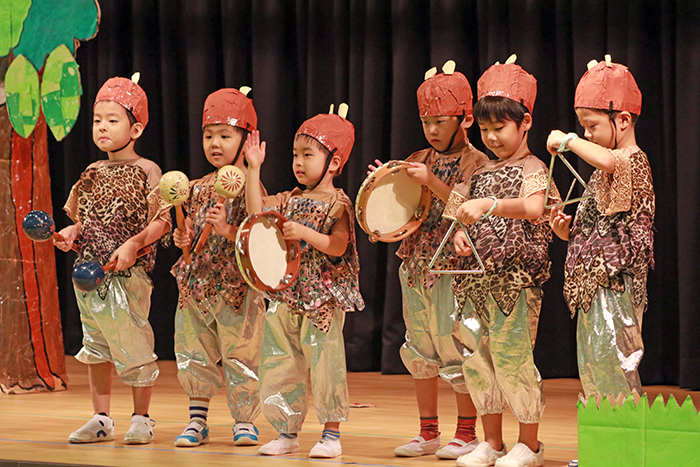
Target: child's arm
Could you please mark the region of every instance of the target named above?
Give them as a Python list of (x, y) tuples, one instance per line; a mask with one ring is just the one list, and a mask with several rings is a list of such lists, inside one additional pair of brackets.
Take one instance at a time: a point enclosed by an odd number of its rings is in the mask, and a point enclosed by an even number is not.
[(260, 142), (260, 136), (259, 131), (255, 130), (248, 137), (244, 145), (244, 151), (248, 166), (246, 188), (246, 208), (248, 214), (257, 213), (262, 211), (262, 193), (260, 179), (260, 168), (265, 159), (266, 142)]
[[(613, 173), (615, 170), (615, 159), (610, 150), (595, 143), (577, 137), (568, 141), (566, 145), (569, 149), (595, 168), (607, 173)], [(547, 140), (547, 149), (552, 154), (556, 153), (567, 135), (559, 130), (553, 130), (550, 134)]]
[(411, 168), (406, 169), (406, 172), (412, 180), (419, 184), (427, 186), (433, 193), (445, 203), (447, 203), (452, 188), (437, 177), (425, 164), (416, 162), (409, 162)]
[(473, 252), (465, 234), (460, 228), (455, 234), (453, 242), (455, 247), (455, 251), (462, 256), (470, 256)]
[(566, 215), (563, 211), (556, 207), (554, 207), (551, 212), (550, 219), (550, 226), (555, 234), (561, 239), (568, 242), (570, 231), (570, 224), (572, 220), (572, 215)]
[(54, 237), (53, 241), (54, 245), (61, 250), (66, 252), (70, 250), (75, 240), (80, 234), (82, 226), (82, 222), (77, 222), (74, 224), (66, 227), (58, 233), (63, 237), (63, 241), (57, 241)]
[(317, 249), (322, 252), (335, 257), (343, 255), (346, 251), (349, 240), (349, 222), (347, 212), (344, 212), (343, 216), (334, 224), (329, 235), (322, 234), (310, 228), (295, 222), (288, 221), (283, 224), (283, 238), (290, 240), (303, 240)]
[(494, 215), (516, 219), (525, 219), (534, 220), (539, 218), (544, 212), (544, 193), (534, 193), (526, 198), (497, 199), (495, 202), (493, 198), (480, 198), (467, 201), (460, 206), (457, 211), (457, 218), (465, 223), (472, 224), (478, 221), (484, 214), (489, 213)]
[(186, 231), (183, 231), (177, 228), (173, 231), (173, 242), (177, 248), (183, 249), (190, 246), (193, 236), (192, 221), (188, 216), (185, 220), (185, 227)]
[(127, 269), (135, 263), (138, 250), (157, 241), (162, 235), (168, 231), (169, 227), (168, 223), (160, 219), (156, 218), (141, 232), (131, 237), (118, 248), (114, 252), (110, 258), (110, 261), (116, 261), (115, 271), (119, 271)]
[(227, 223), (227, 216), (225, 207), (223, 203), (218, 203), (210, 209), (207, 213), (205, 221), (213, 226), (213, 229), (216, 233), (225, 237), (231, 241), (235, 241), (238, 229), (238, 227)]

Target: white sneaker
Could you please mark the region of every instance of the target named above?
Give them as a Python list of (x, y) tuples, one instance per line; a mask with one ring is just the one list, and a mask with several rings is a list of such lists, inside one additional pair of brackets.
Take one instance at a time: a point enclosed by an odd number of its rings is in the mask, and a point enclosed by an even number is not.
[(152, 427), (155, 426), (155, 421), (147, 417), (140, 415), (133, 415), (130, 428), (125, 434), (124, 439), (124, 444), (149, 444), (153, 439), (153, 434)]
[(234, 446), (251, 446), (259, 444), (258, 436), (259, 432), (252, 422), (236, 422), (233, 427), (234, 441)]
[(115, 439), (114, 426), (114, 422), (110, 417), (97, 414), (79, 429), (69, 435), (68, 440), (71, 443), (88, 443), (104, 441), (110, 441)]
[(475, 450), (479, 443), (478, 438), (476, 438), (470, 442), (467, 442), (459, 438), (453, 438), (447, 445), (436, 451), (435, 456), (441, 459), (458, 459), (460, 456), (468, 454)]
[(395, 456), (402, 457), (416, 457), (431, 454), (435, 454), (438, 449), (440, 449), (440, 438), (439, 436), (431, 440), (426, 441), (422, 436), (417, 436), (409, 442), (402, 446), (395, 448), (393, 452)]
[(342, 449), (341, 444), (339, 439), (331, 439), (326, 437), (322, 437), (311, 450), (309, 453), (309, 458), (334, 458), (340, 456), (342, 453)]
[(258, 454), (276, 456), (294, 453), (298, 453), (300, 449), (297, 436), (291, 437), (288, 435), (282, 435), (262, 446), (258, 450)]
[(189, 422), (182, 434), (176, 437), (174, 445), (180, 447), (195, 447), (200, 445), (209, 443), (209, 429), (206, 423), (198, 419), (194, 419)]
[(487, 442), (485, 441), (478, 444), (478, 446), (470, 453), (462, 456), (457, 459), (456, 464), (459, 467), (486, 467), (493, 466), (497, 461), (499, 459), (506, 455), (507, 451), (505, 442), (501, 451), (497, 451)]
[(538, 450), (536, 453), (531, 451), (529, 447), (522, 443), (515, 444), (510, 452), (505, 456), (497, 460), (495, 464), (496, 467), (540, 467), (544, 465), (544, 444), (538, 441)]

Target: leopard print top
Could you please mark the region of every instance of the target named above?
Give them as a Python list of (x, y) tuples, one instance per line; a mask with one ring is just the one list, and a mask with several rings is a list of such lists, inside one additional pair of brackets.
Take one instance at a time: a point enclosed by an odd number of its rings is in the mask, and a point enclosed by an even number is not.
[[(445, 207), (445, 203), (431, 191), (431, 203), (428, 217), (422, 224), (420, 228), (403, 240), (396, 254), (403, 260), (402, 267), (410, 271), (418, 271), (427, 270), (429, 264), (451, 225), (451, 221), (442, 217)], [(414, 153), (405, 160), (409, 162), (421, 162), (427, 165), (438, 178), (451, 187), (463, 182), (469, 178), (476, 168), (488, 160), (487, 156), (467, 142), (445, 153), (439, 153), (431, 148)], [(436, 270), (454, 269), (456, 265), (454, 255), (443, 254), (439, 260), (433, 265)], [(433, 285), (439, 276), (425, 272), (423, 276), (423, 287), (427, 289)], [(450, 239), (444, 246), (443, 252), (455, 251)], [(413, 287), (413, 275), (409, 274), (409, 286)]]
[(304, 314), (321, 332), (327, 332), (330, 326), (334, 307), (338, 307), (348, 312), (364, 309), (364, 303), (359, 290), (359, 260), (356, 249), (353, 204), (341, 188), (332, 194), (314, 194), (297, 188), (291, 192), (286, 192), (263, 199), (264, 211), (274, 210), (283, 214), (289, 220), (299, 223), (329, 236), (333, 227), (345, 214), (349, 218), (349, 236), (347, 248), (343, 256), (337, 257), (330, 256), (301, 241), (301, 264), (299, 274), (295, 282), (284, 291), (268, 294), (271, 299), (284, 302), (294, 311)]
[[(485, 275), (456, 275), (452, 288), (461, 309), (468, 297), (472, 302), (476, 310), (482, 310), (489, 292), (505, 315), (510, 314), (523, 288), (540, 287), (550, 276), (550, 264), (548, 248), (552, 233), (547, 220), (550, 213), (546, 212), (536, 220), (514, 219), (492, 215), (466, 227), (486, 270)], [(525, 198), (533, 194), (546, 192), (547, 167), (535, 156), (529, 155), (517, 161), (490, 161), (472, 176), (469, 198), (475, 199), (493, 196), (500, 199)], [(462, 258), (464, 268), (477, 269), (478, 263), (473, 255)], [(561, 199), (552, 181), (548, 203), (556, 203)]]
[[(218, 297), (232, 309), (239, 310), (243, 303), (249, 288), (240, 272), (236, 261), (234, 242), (212, 230), (202, 250), (198, 255), (191, 251), (191, 264), (187, 265), (182, 256), (170, 270), (177, 280), (179, 292), (179, 307), (184, 308), (190, 298), (194, 299), (203, 315), (208, 313)], [(196, 245), (206, 224), (205, 219), (208, 212), (218, 201), (219, 197), (214, 188), (217, 172), (213, 172), (200, 179), (190, 182), (190, 196), (183, 206), (186, 215), (192, 222), (194, 236), (191, 244)], [(245, 187), (238, 196), (224, 201), (227, 215), (227, 222), (232, 225), (239, 225), (246, 219)], [(263, 194), (265, 189), (261, 187)]]
[(655, 198), (651, 171), (646, 154), (635, 146), (627, 149), (611, 151), (615, 159), (615, 172), (609, 175), (597, 169), (590, 178), (589, 187), (594, 195), (579, 204), (571, 228), (565, 270), (564, 294), (573, 317), (578, 310), (587, 311), (598, 287), (610, 288), (619, 292), (625, 291), (623, 275), (629, 275), (632, 279), (633, 289), (630, 294), (635, 305), (646, 307), (647, 302), (646, 285), (648, 269), (654, 265), (653, 252), (653, 222), (655, 210)]
[[(142, 158), (127, 161), (115, 161), (104, 160), (91, 164), (81, 175), (80, 179), (72, 188), (64, 209), (74, 222), (82, 222), (80, 250), (74, 265), (89, 261), (96, 261), (103, 265), (107, 263), (113, 252), (127, 240), (142, 231), (152, 221), (157, 218), (170, 225), (171, 221), (169, 211), (170, 206), (160, 195), (158, 184), (161, 174), (160, 168), (152, 161)], [(121, 272), (108, 271), (103, 281), (97, 290), (100, 296), (104, 299), (112, 277), (116, 275), (130, 277), (130, 268)], [(137, 259), (133, 267), (143, 267), (148, 273), (153, 269), (156, 253), (154, 248), (150, 253)]]

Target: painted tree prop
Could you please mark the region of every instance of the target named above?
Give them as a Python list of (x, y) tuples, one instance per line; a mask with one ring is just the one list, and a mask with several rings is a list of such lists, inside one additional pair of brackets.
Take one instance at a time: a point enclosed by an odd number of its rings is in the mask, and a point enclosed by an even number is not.
[(599, 408), (592, 397), (586, 404), (578, 402), (578, 453), (579, 465), (601, 467), (611, 466), (622, 467), (666, 467), (670, 465), (687, 466), (700, 466), (700, 452), (697, 448), (697, 442), (700, 437), (700, 419), (692, 400), (688, 396), (680, 407), (673, 394), (665, 405), (661, 394), (656, 398), (650, 408), (646, 394), (635, 405), (632, 395), (621, 404), (611, 404), (607, 398), (603, 398)]
[(52, 211), (47, 142), (47, 125), (57, 140), (61, 140), (72, 128), (77, 118), (81, 92), (80, 77), (74, 55), (79, 40), (88, 40), (96, 35), (101, 11), (96, 0), (4, 0), (0, 13), (0, 214), (0, 230), (3, 234), (0, 244), (0, 334), (0, 389), (3, 394), (66, 389), (67, 381), (57, 289), (54, 248), (51, 242), (35, 243), (21, 232), (22, 219), (31, 210)]

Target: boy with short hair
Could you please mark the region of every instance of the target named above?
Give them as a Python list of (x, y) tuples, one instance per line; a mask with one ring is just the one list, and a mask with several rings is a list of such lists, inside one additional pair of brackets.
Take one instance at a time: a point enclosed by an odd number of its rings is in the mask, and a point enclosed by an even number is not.
[(152, 284), (148, 274), (154, 266), (155, 250), (137, 259), (138, 250), (155, 242), (170, 229), (169, 205), (159, 195), (158, 185), (161, 175), (160, 168), (153, 162), (139, 156), (134, 150), (134, 143), (141, 135), (148, 121), (147, 97), (142, 88), (132, 80), (116, 77), (108, 80), (99, 91), (95, 100), (93, 122), (93, 142), (110, 158), (90, 164), (73, 187), (64, 208), (74, 223), (61, 231), (64, 241), (53, 241), (61, 250), (68, 251), (76, 237), (81, 236), (81, 249), (75, 264), (93, 260), (105, 265), (109, 261), (116, 261), (115, 270), (108, 272), (97, 290), (86, 292), (75, 290), (83, 328), (83, 346), (76, 358), (87, 365), (94, 417), (67, 439), (72, 443), (86, 443), (111, 440), (115, 437), (113, 420), (109, 417), (113, 365), (121, 380), (132, 387), (134, 410), (130, 427), (124, 438), (125, 444), (147, 444), (153, 440), (152, 427), (155, 423), (148, 414), (153, 384), (159, 372), (154, 351), (154, 336), (148, 320)]
[[(214, 188), (218, 169), (229, 164), (245, 171), (243, 148), (247, 136), (257, 128), (257, 116), (252, 101), (245, 93), (235, 89), (225, 88), (210, 94), (205, 101), (202, 120), (203, 148), (206, 158), (217, 170), (190, 183), (190, 195), (183, 205), (187, 214), (186, 233), (177, 228), (174, 233), (175, 245), (181, 248), (198, 244), (207, 223), (214, 225), (200, 252), (193, 251), (190, 265), (182, 258), (171, 268), (179, 287), (179, 300), (175, 318), (175, 350), (179, 379), (190, 400), (190, 421), (182, 434), (176, 437), (174, 446), (191, 447), (209, 442), (208, 411), (210, 399), (225, 385), (229, 410), (235, 421), (233, 429), (234, 445), (257, 445), (259, 432), (253, 423), (260, 411), (257, 374), (262, 343), (264, 300), (260, 293), (250, 288), (243, 278), (236, 263), (234, 244), (238, 227), (246, 216), (245, 191), (220, 203), (219, 196)], [(223, 368), (223, 378), (217, 364), (220, 360)]]
[(355, 242), (353, 204), (342, 189), (334, 187), (333, 178), (341, 172), (349, 157), (354, 141), (354, 126), (342, 115), (320, 114), (304, 122), (296, 133), (293, 151), (293, 169), (297, 181), (307, 187), (263, 198), (258, 186), (260, 167), (265, 158), (265, 143), (260, 144), (259, 133), (254, 131), (246, 143), (245, 151), (249, 166), (247, 204), (250, 214), (267, 210), (277, 210), (289, 220), (283, 224), (283, 238), (302, 241), (300, 274), (288, 289), (268, 295), (270, 301), (265, 318), (265, 329), (260, 368), (260, 391), (264, 415), (279, 434), (277, 438), (262, 446), (258, 452), (264, 455), (281, 455), (299, 452), (298, 433), (301, 429), (308, 409), (307, 382), (310, 373), (314, 403), (318, 419), (324, 426), (322, 437), (309, 452), (309, 457), (333, 458), (342, 454), (339, 424), (348, 420), (349, 405), (344, 344), (342, 331), (346, 312), (364, 308), (358, 282), (359, 263)]
[(553, 210), (551, 220), (552, 229), (560, 238), (569, 242), (565, 268), (564, 294), (573, 317), (578, 311), (577, 332), (578, 366), (585, 397), (600, 396), (626, 397), (633, 392), (643, 393), (637, 369), (644, 350), (641, 331), (643, 314), (647, 306), (646, 283), (649, 266), (653, 268), (653, 222), (655, 207), (652, 174), (646, 154), (636, 144), (635, 123), (641, 111), (642, 95), (628, 67), (613, 62), (606, 55), (606, 61), (597, 63), (593, 60), (577, 86), (575, 97), (575, 110), (587, 140), (580, 139), (575, 133), (565, 134), (558, 130), (552, 131), (546, 143), (550, 153), (569, 149), (595, 168), (588, 185), (592, 195), (578, 204), (575, 219), (558, 209)]

